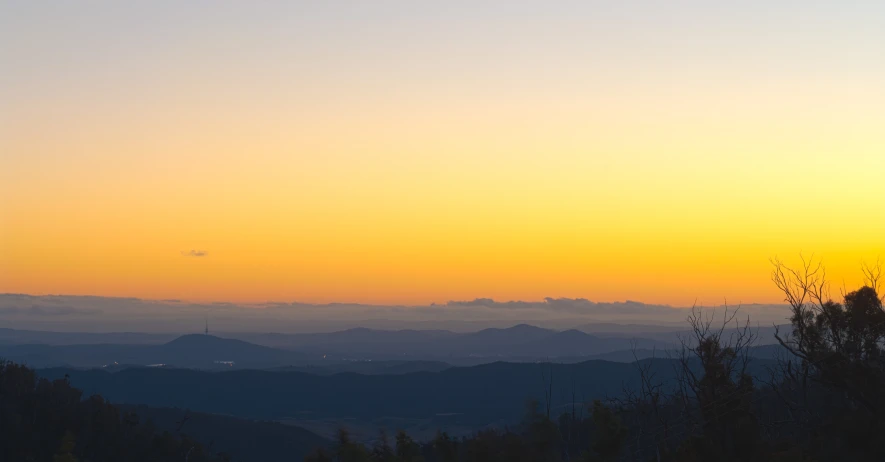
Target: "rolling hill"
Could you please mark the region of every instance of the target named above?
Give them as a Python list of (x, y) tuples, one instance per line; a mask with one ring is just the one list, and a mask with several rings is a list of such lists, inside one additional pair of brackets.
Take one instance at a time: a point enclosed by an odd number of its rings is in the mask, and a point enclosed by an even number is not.
[(186, 335), (160, 345), (133, 345), (93, 344), (57, 346), (51, 345), (0, 345), (0, 357), (34, 367), (72, 366), (77, 367), (101, 367), (114, 364), (151, 365), (163, 365), (181, 367), (212, 368), (227, 367), (247, 367), (256, 368), (277, 366), (287, 364), (305, 364), (309, 357), (300, 353), (252, 344), (240, 340), (228, 339), (206, 335)]
[[(636, 383), (638, 372), (633, 364), (593, 360), (580, 363), (568, 364), (496, 362), (472, 367), (456, 367), (437, 372), (423, 372), (394, 375), (367, 375), (348, 373), (321, 375), (298, 372), (279, 372), (252, 370), (239, 370), (216, 372), (176, 369), (136, 368), (113, 373), (102, 370), (76, 370), (59, 368), (42, 370), (40, 374), (49, 378), (69, 376), (71, 383), (89, 393), (98, 393), (115, 403), (144, 404), (159, 407), (176, 407), (253, 419), (286, 420), (311, 419), (375, 419), (386, 416), (431, 420), (441, 427), (454, 424), (476, 426), (519, 421), (527, 399), (543, 399), (544, 384), (541, 378), (542, 372), (554, 380), (553, 406), (568, 406), (572, 391), (584, 401), (620, 394), (624, 387)], [(649, 360), (659, 380), (671, 380), (674, 374), (671, 360)], [(753, 362), (758, 373), (767, 373), (764, 359)]]
[(288, 462), (301, 460), (316, 449), (331, 447), (331, 441), (297, 426), (267, 421), (255, 421), (222, 415), (202, 413), (176, 408), (160, 408), (141, 405), (121, 405), (122, 410), (135, 412), (143, 422), (149, 421), (159, 429), (173, 434), (179, 431), (216, 452), (228, 454), (235, 462)]

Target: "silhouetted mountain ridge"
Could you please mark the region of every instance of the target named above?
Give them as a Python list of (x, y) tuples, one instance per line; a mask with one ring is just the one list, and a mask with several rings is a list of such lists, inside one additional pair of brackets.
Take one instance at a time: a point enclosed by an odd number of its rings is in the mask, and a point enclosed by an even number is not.
[(315, 361), (372, 360), (406, 360), (439, 361), (454, 364), (469, 365), (496, 359), (526, 361), (567, 357), (591, 356), (632, 348), (672, 348), (674, 344), (660, 340), (594, 336), (577, 330), (557, 331), (524, 324), (520, 324), (507, 328), (491, 328), (472, 333), (460, 334), (444, 331), (420, 331), (414, 330), (384, 331), (362, 328), (322, 334), (273, 334), (249, 336), (249, 340), (264, 340), (288, 346), (274, 348), (239, 339), (210, 335), (188, 334), (159, 345), (85, 344), (61, 346), (35, 345), (0, 345), (0, 355), (37, 367), (65, 366), (96, 367), (117, 363), (142, 365), (163, 364), (181, 367), (213, 368), (223, 362), (230, 367), (260, 368), (293, 365), (303, 366)]
[(55, 346), (43, 345), (8, 345), (0, 346), (0, 356), (34, 367), (47, 367), (69, 365), (80, 367), (99, 367), (115, 364), (152, 365), (163, 365), (204, 368), (219, 367), (268, 367), (291, 363), (306, 363), (308, 357), (300, 353), (257, 345), (239, 340), (228, 339), (207, 335), (192, 334), (183, 336), (161, 345), (126, 345), (104, 344)]
[(215, 451), (229, 455), (232, 460), (239, 462), (287, 462), (301, 460), (316, 449), (331, 446), (331, 441), (300, 427), (267, 421), (258, 421), (222, 415), (203, 413), (177, 408), (162, 408), (139, 405), (120, 405), (121, 410), (134, 412), (144, 421), (149, 421), (160, 430), (175, 433), (179, 431), (207, 447), (211, 447)]
[[(352, 373), (320, 375), (297, 372), (278, 372), (254, 370), (239, 370), (216, 372), (176, 369), (138, 368), (112, 373), (102, 370), (76, 370), (61, 368), (41, 370), (40, 374), (50, 378), (60, 378), (68, 374), (72, 383), (88, 393), (100, 393), (112, 402), (145, 404), (152, 406), (189, 408), (197, 411), (224, 414), (253, 419), (310, 419), (342, 418), (374, 419), (384, 416), (418, 419), (435, 419), (442, 415), (456, 415), (450, 423), (477, 426), (502, 421), (516, 422), (522, 415), (526, 398), (543, 399), (544, 386), (540, 378), (542, 372), (554, 378), (554, 406), (566, 406), (573, 390), (587, 400), (620, 394), (625, 386), (637, 386), (638, 369), (631, 364), (592, 360), (573, 364), (495, 362), (471, 367), (455, 367), (439, 372), (420, 372), (397, 375), (367, 375)], [(654, 359), (649, 361), (658, 378), (666, 383), (674, 376), (672, 360)], [(767, 374), (768, 360), (754, 360), (753, 369), (760, 374)]]

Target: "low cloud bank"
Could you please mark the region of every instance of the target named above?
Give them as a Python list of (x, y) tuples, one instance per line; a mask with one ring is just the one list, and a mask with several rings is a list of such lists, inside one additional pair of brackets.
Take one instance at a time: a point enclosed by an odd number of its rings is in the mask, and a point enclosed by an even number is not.
[[(191, 303), (179, 300), (158, 300), (89, 296), (0, 294), (0, 322), (7, 327), (17, 329), (93, 332), (155, 332), (178, 333), (201, 332), (208, 314), (211, 330), (229, 332), (280, 332), (285, 333), (331, 331), (356, 327), (368, 327), (382, 329), (446, 329), (458, 331), (473, 331), (488, 327), (506, 327), (518, 323), (528, 323), (545, 327), (566, 329), (593, 323), (617, 323), (671, 325), (683, 324), (688, 313), (686, 308), (649, 304), (633, 301), (602, 303), (584, 299), (548, 298), (538, 301), (496, 301), (488, 298), (415, 306), (364, 305), (343, 303), (317, 304), (274, 302), (244, 305), (223, 302), (207, 303)], [(740, 306), (741, 318), (749, 316), (753, 324), (764, 326), (784, 323), (789, 314), (786, 305), (763, 305), (753, 304)], [(725, 307), (704, 307), (712, 315), (722, 315)]]

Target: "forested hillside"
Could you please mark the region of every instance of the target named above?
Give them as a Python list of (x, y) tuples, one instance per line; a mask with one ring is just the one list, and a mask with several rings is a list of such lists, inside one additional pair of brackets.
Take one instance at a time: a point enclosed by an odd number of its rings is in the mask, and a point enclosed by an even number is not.
[(160, 462), (176, 460), (192, 462), (206, 462), (227, 460), (223, 455), (212, 455), (204, 446), (177, 432), (161, 431), (149, 423), (144, 423), (136, 413), (122, 411), (99, 396), (86, 397), (64, 379), (50, 380), (38, 379), (34, 371), (20, 365), (4, 362), (0, 367), (0, 461), (45, 461), (62, 462), (89, 461), (93, 462), (106, 461)]

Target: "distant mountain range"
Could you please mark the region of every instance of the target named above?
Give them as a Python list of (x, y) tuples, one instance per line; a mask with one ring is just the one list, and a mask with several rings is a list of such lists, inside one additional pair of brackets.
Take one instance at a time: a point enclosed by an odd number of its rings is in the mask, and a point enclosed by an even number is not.
[[(370, 361), (396, 361), (400, 365), (390, 370), (404, 372), (421, 370), (440, 371), (449, 365), (475, 365), (499, 360), (516, 361), (554, 360), (561, 362), (574, 362), (594, 358), (632, 361), (631, 349), (642, 351), (639, 358), (650, 357), (650, 351), (663, 352), (679, 347), (680, 331), (667, 331), (665, 327), (604, 325), (602, 334), (590, 334), (577, 329), (558, 331), (522, 324), (507, 328), (491, 328), (471, 333), (458, 333), (442, 330), (411, 330), (389, 331), (360, 328), (328, 333), (304, 334), (220, 334), (231, 338), (192, 334), (171, 339), (150, 334), (125, 333), (117, 334), (70, 334), (0, 329), (0, 356), (36, 367), (99, 367), (121, 365), (147, 366), (156, 365), (207, 369), (230, 368), (275, 368), (284, 367), (328, 373), (347, 371), (370, 373), (386, 373), (380, 364), (359, 364)], [(120, 340), (134, 343), (79, 343), (63, 345), (57, 342), (64, 340)], [(759, 328), (763, 343), (771, 343), (773, 328)], [(652, 331), (632, 335), (629, 330), (646, 327)], [(403, 365), (404, 361), (423, 361), (423, 365)], [(143, 342), (164, 340), (153, 344)], [(601, 328), (596, 325), (582, 328)]]
[(355, 373), (367, 375), (395, 375), (419, 372), (439, 372), (454, 367), (450, 364), (442, 361), (402, 360), (382, 360), (378, 361), (366, 360), (354, 360), (352, 361), (320, 361), (302, 366), (286, 366), (268, 369), (272, 371), (285, 372), (302, 372), (321, 375), (330, 375), (342, 373)]
[(212, 368), (223, 366), (258, 368), (288, 366), (305, 366), (323, 361), (384, 360), (409, 360), (440, 361), (458, 364), (473, 364), (498, 360), (536, 360), (563, 357), (581, 357), (601, 354), (635, 347), (645, 349), (674, 347), (672, 343), (657, 340), (620, 337), (599, 337), (576, 330), (559, 332), (527, 325), (519, 325), (506, 329), (486, 329), (475, 333), (457, 334), (446, 331), (381, 331), (366, 329), (355, 329), (324, 334), (300, 334), (292, 335), (274, 334), (248, 336), (248, 340), (271, 342), (276, 348), (235, 339), (196, 334), (186, 335), (160, 345), (104, 344), (50, 345), (36, 344), (0, 344), (0, 356), (37, 367), (63, 366), (98, 367), (116, 364), (151, 365), (167, 365), (181, 367)]
[(68, 366), (81, 367), (105, 367), (120, 364), (126, 364), (142, 366), (168, 366), (202, 368), (247, 367), (257, 368), (270, 367), (288, 364), (307, 364), (307, 357), (300, 353), (257, 345), (239, 340), (203, 335), (193, 334), (180, 337), (162, 345), (134, 345), (92, 344), (59, 346), (55, 345), (0, 345), (0, 357), (35, 367)]
[(169, 333), (160, 334), (150, 333), (128, 332), (101, 333), (81, 332), (65, 332), (25, 330), (5, 328), (0, 328), (0, 345), (33, 344), (57, 345), (94, 344), (160, 344), (168, 342), (182, 335), (181, 334)]
[(515, 360), (534, 360), (567, 356), (586, 356), (633, 348), (670, 348), (676, 345), (670, 341), (622, 336), (601, 337), (576, 330), (558, 331), (521, 324), (508, 328), (491, 328), (472, 333), (456, 333), (436, 330), (424, 331), (409, 330), (393, 331), (374, 330), (362, 328), (323, 334), (241, 334), (236, 337), (255, 342), (267, 342), (276, 347), (295, 350), (307, 353), (317, 353), (336, 358), (375, 359), (436, 359), (460, 364), (472, 357), (474, 362), (500, 359)]
[[(471, 431), (491, 425), (512, 425), (522, 417), (527, 399), (544, 400), (545, 383), (541, 376), (553, 379), (553, 409), (569, 408), (573, 396), (582, 402), (618, 395), (637, 384), (636, 359), (649, 363), (659, 380), (672, 384), (677, 344), (651, 339), (592, 335), (578, 330), (554, 331), (523, 324), (504, 329), (488, 329), (463, 335), (446, 331), (383, 331), (359, 329), (324, 334), (276, 335), (274, 342), (285, 342), (286, 349), (259, 345), (242, 340), (195, 334), (182, 336), (161, 344), (0, 345), (0, 357), (41, 368), (38, 373), (48, 378), (67, 377), (87, 394), (97, 393), (114, 403), (184, 409), (251, 420), (283, 421), (314, 429), (329, 437), (327, 430), (343, 423), (373, 430), (383, 421), (424, 431), (444, 429)], [(767, 368), (783, 349), (775, 344), (752, 348), (754, 373), (767, 376)], [(275, 426), (267, 431), (288, 431)]]

